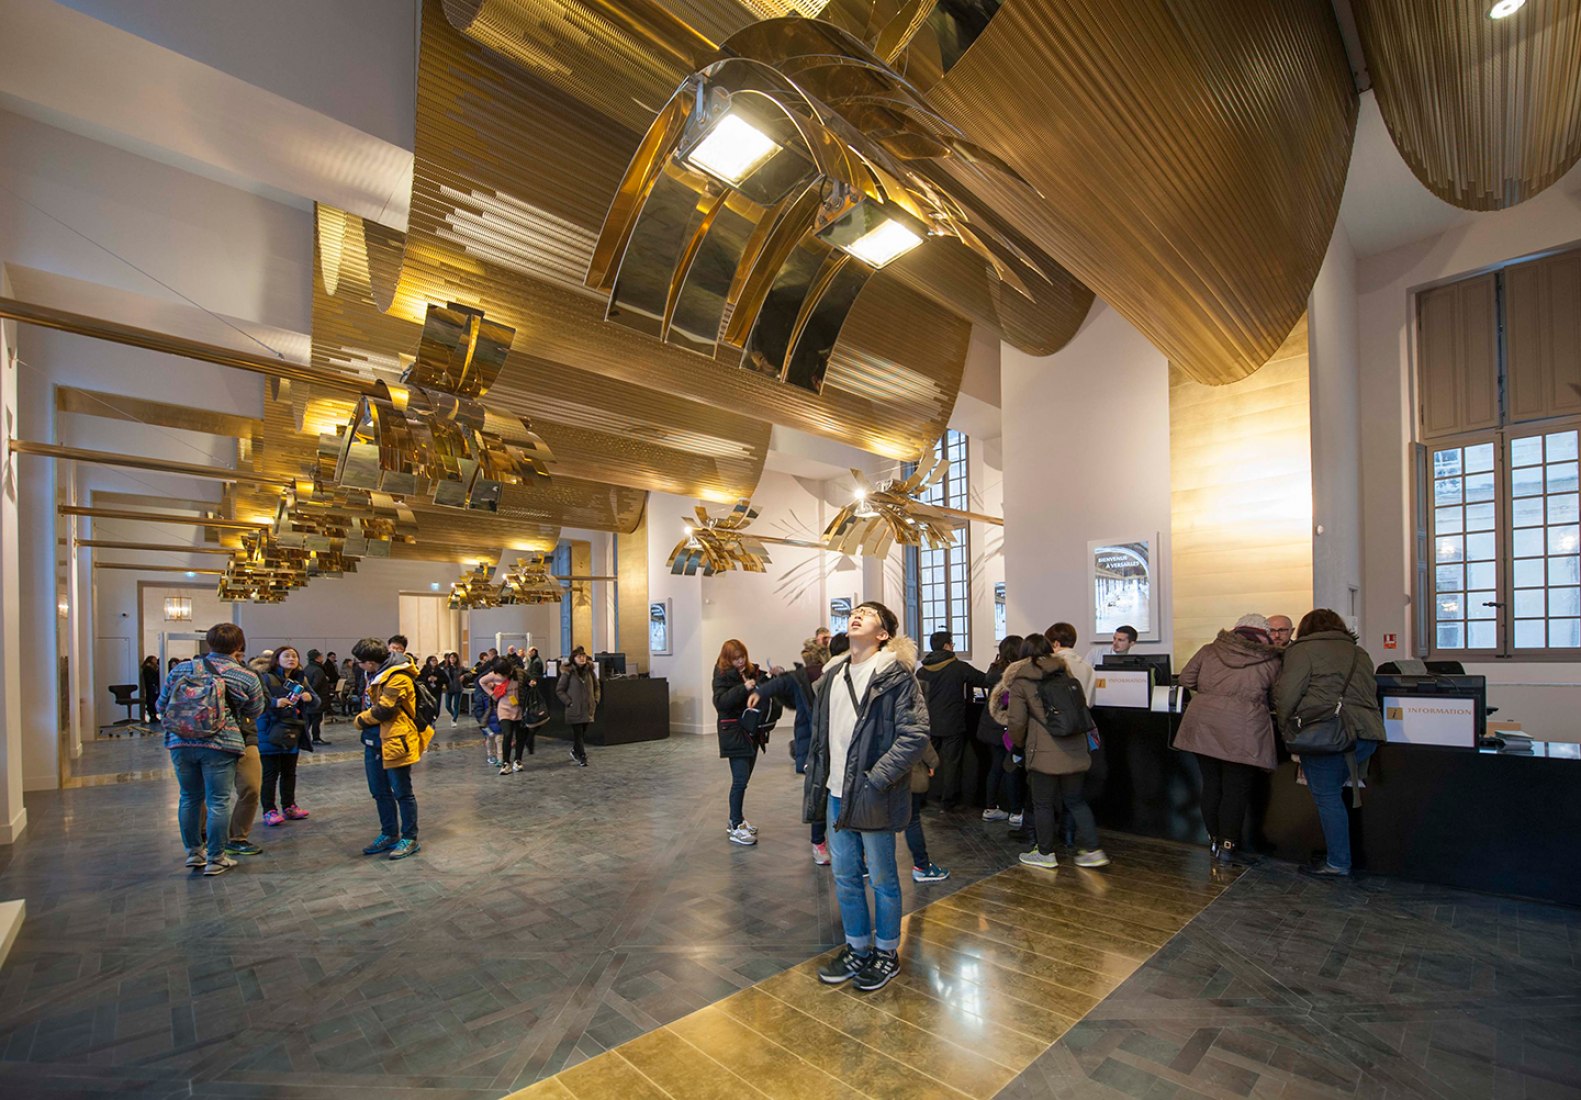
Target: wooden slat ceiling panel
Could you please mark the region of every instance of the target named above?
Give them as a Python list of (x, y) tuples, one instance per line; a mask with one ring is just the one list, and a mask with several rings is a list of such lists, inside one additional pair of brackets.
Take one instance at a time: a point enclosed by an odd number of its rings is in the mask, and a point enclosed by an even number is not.
[(1489, 19), (1490, 0), (1351, 0), (1358, 30), (1381, 115), (1400, 153), (1417, 178), (1438, 198), (1467, 210), (1486, 211), (1508, 208), (1544, 190), (1581, 161), (1581, 0), (1532, 0), (1509, 18)]
[(1006, 194), (994, 208), (1121, 313), (1196, 380), (1220, 385), (1248, 375), (1270, 358), (1300, 318), (1336, 221), (1351, 145), (1358, 102), (1332, 11), (1326, 0), (1262, 0), (1226, 5), (1220, 0), (1135, 0), (1008, 0), (973, 47), (927, 96), (932, 104), (967, 133), (1005, 158), (1044, 194), (1044, 205)]

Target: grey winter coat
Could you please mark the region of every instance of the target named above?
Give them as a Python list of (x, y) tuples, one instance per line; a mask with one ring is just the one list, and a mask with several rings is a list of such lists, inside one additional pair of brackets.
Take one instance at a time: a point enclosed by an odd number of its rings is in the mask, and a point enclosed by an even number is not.
[(1092, 765), (1086, 734), (1058, 738), (1049, 734), (1045, 725), (1046, 715), (1038, 690), (1039, 682), (1065, 664), (1058, 657), (1051, 655), (1043, 658), (1018, 662), (1007, 670), (1005, 680), (1009, 688), (1009, 715), (1007, 726), (1013, 744), (1023, 750), (1027, 770), (1042, 774), (1061, 775), (1088, 771)]
[(1355, 672), (1346, 691), (1341, 715), (1357, 740), (1384, 741), (1385, 735), (1371, 656), (1344, 631), (1326, 631), (1301, 637), (1286, 649), (1282, 669), (1273, 689), (1275, 710), (1281, 729), (1304, 701), (1334, 703), (1356, 657)]
[(1270, 691), (1279, 673), (1281, 650), (1232, 631), (1221, 630), (1216, 640), (1201, 648), (1180, 672), (1179, 683), (1192, 691), (1175, 743), (1175, 748), (1234, 763), (1244, 763), (1272, 772), (1277, 763), (1273, 726), (1270, 713)]
[[(929, 719), (924, 693), (915, 676), (916, 646), (909, 638), (897, 637), (873, 660), (879, 660), (884, 652), (893, 652), (893, 659), (874, 671), (865, 697), (859, 700), (859, 713), (843, 776), (837, 783), (842, 803), (835, 829), (894, 833), (905, 828), (911, 817), (911, 779), (913, 765), (922, 758), (929, 741)], [(804, 789), (804, 821), (821, 822), (827, 819), (830, 773), (830, 692), (845, 690), (843, 672), (848, 653), (832, 659), (818, 682)]]

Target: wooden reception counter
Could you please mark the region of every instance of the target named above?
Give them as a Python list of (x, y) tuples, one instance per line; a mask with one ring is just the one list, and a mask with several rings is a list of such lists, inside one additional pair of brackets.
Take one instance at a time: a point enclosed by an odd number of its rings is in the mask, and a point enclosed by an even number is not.
[[(669, 736), (669, 706), (668, 683), (664, 678), (638, 677), (613, 677), (601, 680), (601, 698), (593, 724), (587, 729), (586, 740), (591, 745), (604, 746), (665, 739)], [(563, 705), (555, 694), (556, 678), (549, 677), (540, 682), (545, 691), (551, 715), (549, 722), (536, 731), (540, 735), (570, 740), (571, 732), (565, 721)]]

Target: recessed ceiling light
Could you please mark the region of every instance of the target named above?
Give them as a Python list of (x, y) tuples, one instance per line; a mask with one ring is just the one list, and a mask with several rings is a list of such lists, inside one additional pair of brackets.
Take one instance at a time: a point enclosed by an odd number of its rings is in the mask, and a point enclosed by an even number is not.
[(891, 219), (883, 222), (854, 242), (846, 246), (846, 251), (874, 267), (882, 267), (922, 243), (923, 238), (899, 221)]
[(1524, 6), (1526, 0), (1497, 0), (1489, 11), (1489, 17), (1493, 19), (1503, 19), (1513, 14)]

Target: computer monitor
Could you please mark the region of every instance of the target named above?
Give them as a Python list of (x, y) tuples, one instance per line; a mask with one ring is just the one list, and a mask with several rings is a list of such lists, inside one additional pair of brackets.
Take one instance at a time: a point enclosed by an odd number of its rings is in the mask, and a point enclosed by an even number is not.
[(1104, 656), (1099, 667), (1107, 669), (1147, 670), (1152, 672), (1152, 686), (1166, 686), (1171, 684), (1171, 663), (1169, 654), (1141, 654), (1137, 653), (1117, 654), (1110, 653)]
[(626, 656), (624, 652), (600, 652), (594, 654), (594, 662), (599, 666), (601, 677), (624, 676), (626, 672)]
[(1475, 749), (1486, 730), (1486, 681), (1484, 676), (1442, 674), (1425, 676), (1379, 674), (1377, 678), (1378, 698), (1383, 713), (1386, 739), (1392, 742)]

